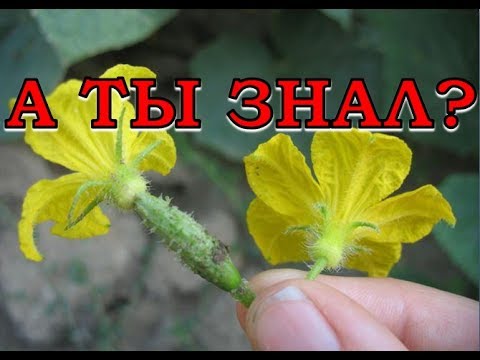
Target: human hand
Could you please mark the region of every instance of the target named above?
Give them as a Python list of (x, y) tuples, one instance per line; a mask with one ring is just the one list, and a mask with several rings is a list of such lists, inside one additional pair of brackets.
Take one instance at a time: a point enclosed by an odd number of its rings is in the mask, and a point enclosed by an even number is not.
[(240, 304), (237, 308), (238, 318), (254, 349), (263, 350), (479, 350), (479, 302), (467, 298), (410, 282), (388, 278), (355, 278), (320, 275), (316, 281), (305, 280), (305, 272), (296, 270), (284, 269), (263, 272), (252, 279), (251, 284), (258, 296), (248, 310)]

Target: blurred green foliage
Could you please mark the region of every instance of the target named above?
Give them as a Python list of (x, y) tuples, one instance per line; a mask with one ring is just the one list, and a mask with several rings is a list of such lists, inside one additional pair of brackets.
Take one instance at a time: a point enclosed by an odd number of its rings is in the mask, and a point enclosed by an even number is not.
[[(189, 73), (185, 72), (182, 76), (201, 77), (203, 89), (197, 93), (197, 115), (202, 121), (202, 131), (194, 134), (175, 134), (180, 158), (197, 165), (222, 188), (244, 222), (243, 215), (251, 195), (241, 189), (243, 176), (242, 158), (275, 133), (272, 127), (256, 133), (246, 133), (236, 130), (225, 117), (227, 110), (240, 107), (227, 100), (232, 79), (236, 77), (260, 77), (273, 82), (276, 77), (326, 77), (332, 79), (332, 90), (327, 93), (327, 118), (334, 118), (350, 78), (364, 77), (380, 116), (385, 116), (401, 77), (415, 78), (430, 114), (436, 121), (436, 131), (428, 133), (405, 130), (399, 135), (405, 138), (414, 151), (414, 166), (421, 167), (417, 173), (413, 170), (409, 180), (413, 183), (441, 183), (440, 188), (452, 205), (459, 222), (454, 230), (440, 224), (434, 231), (435, 239), (452, 261), (478, 287), (478, 181), (479, 121), (478, 104), (472, 111), (460, 115), (460, 128), (451, 134), (443, 130), (442, 122), (445, 112), (445, 100), (436, 97), (434, 90), (438, 81), (453, 76), (466, 78), (478, 87), (479, 43), (477, 10), (362, 10), (329, 9), (325, 10), (271, 10), (251, 29), (235, 26), (205, 35), (201, 48), (195, 48), (189, 56), (184, 49), (181, 56), (187, 57)], [(0, 75), (3, 85), (0, 89), (0, 114), (3, 121), (8, 115), (7, 99), (17, 95), (24, 77), (38, 77), (46, 94), (64, 78), (67, 69), (100, 54), (123, 49), (136, 43), (142, 45), (154, 43), (163, 31), (160, 27), (184, 15), (173, 10), (4, 10), (0, 12)], [(428, 275), (402, 266), (393, 274), (407, 279), (437, 285)], [(290, 133), (308, 159), (312, 133)], [(79, 285), (89, 279), (81, 264), (72, 263), (68, 276)], [(443, 284), (445, 289), (462, 293), (466, 282), (461, 278), (451, 285)], [(22, 134), (7, 134), (1, 129), (0, 141), (18, 139)], [(239, 16), (254, 21), (255, 10), (237, 11)], [(279, 92), (274, 92), (271, 102), (278, 118)], [(137, 57), (134, 64), (142, 65), (143, 57)], [(404, 108), (402, 119), (408, 120), (408, 111)], [(189, 31), (204, 31), (194, 25)], [(162, 49), (153, 46), (159, 57)], [(126, 62), (119, 51), (119, 62)]]
[[(127, 9), (120, 10), (106, 9), (89, 10), (83, 9), (38, 9), (34, 10), (0, 10), (0, 78), (3, 84), (9, 85), (0, 87), (0, 119), (5, 119), (9, 113), (7, 103), (8, 99), (16, 96), (24, 79), (28, 77), (38, 78), (45, 93), (50, 92), (63, 77), (68, 67), (73, 64), (87, 58), (109, 50), (120, 49), (133, 44), (144, 39), (169, 20), (175, 15), (176, 10), (170, 9), (157, 10)], [(20, 133), (5, 133), (2, 126), (0, 137), (20, 137)], [(90, 74), (94, 76), (101, 74)]]
[(478, 284), (479, 278), (479, 231), (478, 227), (479, 223), (479, 179), (478, 174), (468, 174), (457, 173), (448, 176), (441, 184), (439, 188), (445, 197), (450, 203), (457, 219), (457, 223), (454, 230), (450, 228), (445, 224), (439, 224), (434, 230), (434, 234), (439, 244), (448, 254), (452, 260), (468, 277), (474, 284)]
[[(205, 119), (201, 133), (196, 135), (197, 141), (204, 143), (234, 159), (239, 160), (255, 149), (259, 143), (271, 137), (275, 132), (272, 126), (267, 130), (257, 133), (244, 133), (235, 128), (226, 120), (225, 113), (233, 106), (227, 99), (233, 77), (260, 77), (267, 80), (283, 77), (303, 78), (308, 77), (324, 77), (332, 79), (332, 89), (327, 96), (327, 118), (334, 117), (350, 79), (354, 77), (364, 77), (375, 98), (380, 91), (380, 59), (378, 51), (360, 48), (356, 45), (354, 33), (346, 32), (336, 22), (318, 11), (281, 11), (273, 18), (270, 29), (269, 47), (255, 39), (238, 35), (219, 38), (197, 54), (192, 61), (192, 73), (202, 78), (204, 87), (199, 95), (197, 108), (201, 119)], [(308, 155), (312, 133), (292, 133), (295, 143)], [(272, 93), (272, 103), (276, 117), (280, 116), (278, 107), (279, 99), (278, 93)], [(298, 96), (305, 96), (305, 92), (301, 91)]]
[(351, 9), (317, 9), (322, 12), (326, 15), (338, 22), (344, 29), (348, 31), (352, 25), (353, 21), (353, 10)]
[[(202, 91), (197, 94), (197, 112), (198, 118), (202, 119), (202, 131), (194, 135), (198, 143), (204, 144), (220, 152), (231, 159), (238, 160), (256, 147), (261, 142), (266, 140), (272, 135), (272, 131), (265, 131), (253, 133), (244, 133), (233, 127), (227, 120), (225, 115), (232, 107), (233, 103), (229, 102), (227, 98), (233, 78), (242, 78), (252, 76), (257, 76), (269, 79), (274, 78), (271, 70), (272, 58), (267, 48), (259, 40), (226, 34), (217, 39), (211, 44), (197, 53), (191, 62), (191, 71), (194, 76), (202, 79)], [(234, 107), (239, 111), (241, 104), (237, 103)]]
[(460, 155), (478, 154), (478, 145), (479, 119), (478, 106), (473, 110), (460, 116), (462, 126), (453, 134), (444, 131), (442, 121), (445, 114), (445, 101), (436, 97), (434, 89), (438, 81), (451, 77), (459, 77), (467, 79), (478, 86), (479, 69), (478, 12), (455, 10), (390, 10), (386, 11), (363, 11), (359, 14), (366, 19), (364, 35), (361, 40), (366, 46), (378, 48), (382, 53), (384, 58), (382, 76), (384, 80), (382, 90), (385, 94), (383, 106), (386, 111), (402, 77), (413, 77), (416, 81), (431, 117), (436, 120), (436, 132), (412, 133), (406, 132), (409, 138), (416, 141), (442, 147)]

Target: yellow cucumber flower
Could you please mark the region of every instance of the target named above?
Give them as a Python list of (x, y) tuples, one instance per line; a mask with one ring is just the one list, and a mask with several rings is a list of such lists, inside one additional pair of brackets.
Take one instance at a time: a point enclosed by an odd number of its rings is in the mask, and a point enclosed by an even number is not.
[[(47, 98), (48, 105), (54, 118), (58, 120), (58, 131), (33, 131), (28, 120), (25, 136), (25, 140), (37, 154), (50, 161), (61, 165), (75, 172), (52, 180), (43, 179), (31, 186), (27, 192), (24, 200), (21, 219), (18, 226), (20, 249), (29, 260), (41, 261), (42, 257), (35, 244), (33, 234), (35, 225), (50, 220), (54, 221), (51, 233), (67, 238), (78, 239), (101, 235), (108, 233), (110, 224), (108, 219), (97, 204), (105, 200), (111, 201), (120, 208), (132, 208), (135, 195), (146, 191), (147, 183), (141, 175), (142, 171), (155, 170), (163, 175), (167, 175), (176, 162), (175, 144), (169, 134), (164, 131), (139, 132), (130, 129), (130, 120), (136, 116), (133, 105), (113, 92), (111, 110), (113, 119), (119, 119), (117, 131), (93, 131), (90, 126), (91, 120), (97, 118), (97, 95), (92, 93), (86, 101), (79, 98), (78, 94), (82, 83), (80, 80), (68, 80), (57, 87)], [(131, 78), (156, 78), (155, 74), (147, 68), (121, 64), (108, 69), (101, 77), (106, 78), (124, 77), (128, 85)]]
[(324, 266), (331, 269), (345, 267), (366, 272), (371, 276), (387, 276), (391, 268), (400, 259), (402, 243), (413, 243), (426, 236), (437, 222), (444, 220), (453, 226), (456, 221), (449, 204), (434, 186), (426, 185), (412, 191), (385, 199), (400, 187), (410, 170), (412, 153), (405, 142), (394, 136), (352, 129), (351, 131), (316, 132), (311, 145), (311, 157), (316, 180), (314, 179), (302, 153), (297, 149), (288, 135), (279, 134), (262, 144), (251, 154), (244, 158), (248, 182), (257, 197), (251, 203), (247, 212), (248, 229), (267, 261), (273, 264), (289, 262), (314, 261), (313, 278)]

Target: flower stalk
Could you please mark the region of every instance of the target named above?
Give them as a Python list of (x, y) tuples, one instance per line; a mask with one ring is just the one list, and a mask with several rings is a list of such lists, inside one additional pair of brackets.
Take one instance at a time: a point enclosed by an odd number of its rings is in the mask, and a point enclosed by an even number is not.
[(144, 222), (144, 224), (160, 237), (168, 249), (177, 254), (184, 265), (200, 276), (223, 290), (228, 292), (237, 300), (247, 307), (249, 306), (255, 297), (246, 280), (242, 278), (230, 257), (226, 246), (206, 231), (202, 225), (195, 221), (192, 217), (171, 204), (169, 198), (155, 197), (146, 191), (137, 194), (134, 207), (136, 212)]
[(320, 273), (324, 270), (327, 265), (327, 260), (325, 257), (321, 257), (316, 260), (316, 261), (311, 267), (308, 273), (307, 274), (306, 279), (311, 280), (315, 280)]

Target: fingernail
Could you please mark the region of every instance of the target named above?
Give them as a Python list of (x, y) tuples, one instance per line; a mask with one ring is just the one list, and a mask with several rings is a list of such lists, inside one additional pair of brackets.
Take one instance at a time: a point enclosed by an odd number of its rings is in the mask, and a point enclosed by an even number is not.
[(293, 286), (288, 286), (267, 298), (260, 304), (258, 304), (256, 311), (251, 312), (252, 316), (248, 321), (251, 327), (257, 347), (261, 350), (339, 350), (340, 348), (338, 340), (334, 331), (321, 313), (305, 295), (301, 290)]

